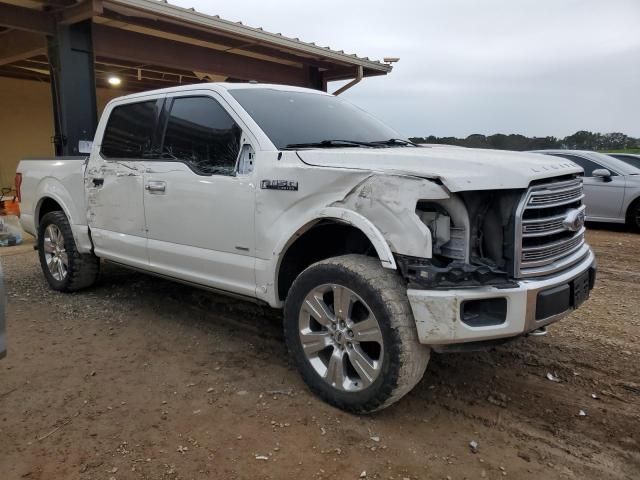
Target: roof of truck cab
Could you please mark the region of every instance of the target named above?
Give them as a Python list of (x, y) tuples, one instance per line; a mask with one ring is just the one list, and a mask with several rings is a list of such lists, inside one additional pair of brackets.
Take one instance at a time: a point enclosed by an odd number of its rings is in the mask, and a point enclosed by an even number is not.
[(123, 100), (147, 97), (147, 96), (160, 95), (192, 91), (207, 90), (211, 90), (215, 91), (220, 89), (227, 90), (254, 89), (258, 90), (265, 89), (298, 92), (312, 93), (320, 95), (332, 95), (328, 93), (318, 90), (308, 88), (277, 84), (257, 83), (236, 83), (214, 82), (205, 83), (186, 85), (135, 93), (115, 98), (110, 103)]

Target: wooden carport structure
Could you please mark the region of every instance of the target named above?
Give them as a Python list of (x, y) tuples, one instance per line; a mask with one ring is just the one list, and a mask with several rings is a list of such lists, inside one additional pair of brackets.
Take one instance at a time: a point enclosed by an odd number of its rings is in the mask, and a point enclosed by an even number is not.
[(327, 82), (387, 74), (392, 70), (389, 64), (360, 57), (266, 31), (155, 0), (0, 0), (0, 77), (45, 82), (50, 84), (55, 133), (52, 137), (56, 154), (77, 155), (79, 141), (91, 139), (96, 126), (98, 113), (96, 90), (111, 88), (108, 82), (109, 77), (117, 76), (123, 82), (111, 96), (174, 85), (212, 81), (244, 82), (248, 81), (287, 84), (327, 90)]

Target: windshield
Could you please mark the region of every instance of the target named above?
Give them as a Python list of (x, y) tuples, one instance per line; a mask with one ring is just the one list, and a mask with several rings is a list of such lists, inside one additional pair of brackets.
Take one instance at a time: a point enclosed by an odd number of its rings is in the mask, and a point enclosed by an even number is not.
[(382, 142), (399, 138), (399, 134), (376, 118), (348, 102), (338, 97), (310, 92), (293, 91), (262, 88), (230, 89), (229, 93), (234, 97), (266, 134), (278, 149), (312, 147), (317, 148), (339, 147), (377, 146), (381, 145), (364, 145), (371, 142)]

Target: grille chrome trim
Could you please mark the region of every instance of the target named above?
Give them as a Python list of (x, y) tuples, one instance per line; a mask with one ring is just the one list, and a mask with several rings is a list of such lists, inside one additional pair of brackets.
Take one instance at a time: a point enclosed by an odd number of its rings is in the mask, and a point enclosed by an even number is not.
[[(523, 237), (527, 238), (545, 236), (565, 232), (567, 230), (563, 223), (567, 213), (563, 213), (563, 214), (547, 217), (535, 219), (522, 220), (522, 233)], [(580, 214), (584, 214), (585, 209), (585, 205), (582, 205), (578, 210)]]
[(548, 208), (573, 203), (584, 198), (582, 183), (580, 179), (563, 182), (559, 182), (556, 184), (541, 185), (535, 186), (530, 189), (529, 197), (527, 201), (527, 208)]
[[(567, 238), (557, 239), (563, 233), (568, 233), (572, 231), (564, 222), (569, 212), (577, 210), (570, 205), (580, 202), (584, 197), (581, 178), (576, 178), (566, 181), (534, 185), (524, 194), (516, 212), (514, 266), (514, 276), (518, 278), (546, 275), (572, 265), (584, 258), (585, 236), (584, 226)], [(524, 218), (527, 211), (534, 212), (539, 218)], [(584, 215), (585, 206), (581, 204), (577, 209), (580, 215)], [(559, 207), (567, 206), (565, 211), (558, 213)], [(553, 237), (548, 242), (544, 243), (544, 237)], [(546, 215), (543, 209), (554, 210)]]
[(521, 278), (537, 277), (541, 277), (553, 274), (560, 271), (565, 270), (570, 267), (583, 260), (589, 253), (591, 251), (589, 246), (585, 242), (575, 253), (559, 259), (550, 264), (539, 267), (531, 267), (522, 271)]
[(568, 239), (544, 245), (532, 247), (522, 247), (522, 263), (524, 267), (535, 266), (538, 264), (544, 264), (566, 255), (567, 253), (577, 249), (584, 243), (584, 234), (585, 230), (584, 226), (576, 235)]

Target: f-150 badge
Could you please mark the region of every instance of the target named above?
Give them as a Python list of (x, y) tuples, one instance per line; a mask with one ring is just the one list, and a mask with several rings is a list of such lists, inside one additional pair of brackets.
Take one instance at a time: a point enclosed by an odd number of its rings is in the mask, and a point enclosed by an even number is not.
[(298, 191), (298, 181), (280, 180), (262, 180), (260, 184), (261, 189), (282, 190), (289, 191)]

